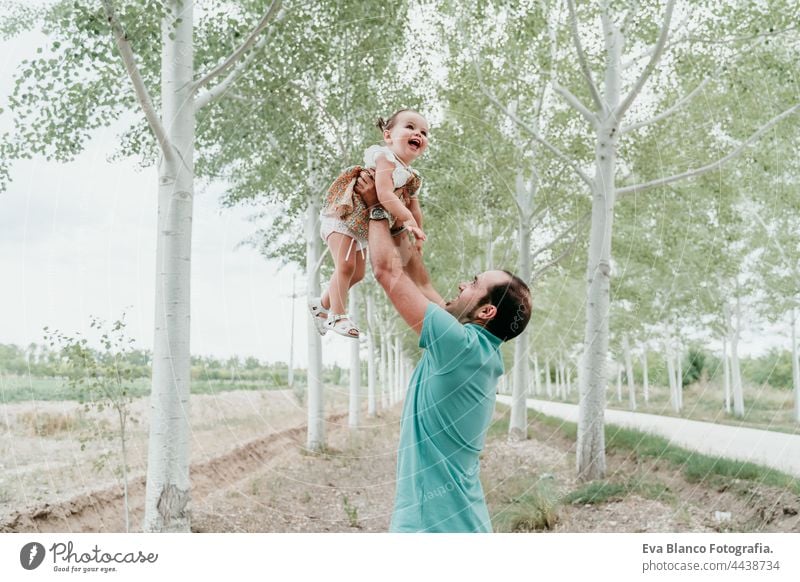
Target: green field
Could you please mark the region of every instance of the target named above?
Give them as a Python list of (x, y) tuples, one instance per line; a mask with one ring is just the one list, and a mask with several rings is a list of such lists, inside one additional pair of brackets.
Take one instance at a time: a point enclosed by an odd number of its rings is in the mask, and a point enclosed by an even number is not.
[[(69, 400), (80, 401), (80, 394), (69, 386), (68, 380), (61, 378), (40, 378), (28, 376), (18, 376), (2, 375), (0, 379), (0, 402), (9, 403), (32, 401), (60, 401)], [(209, 394), (237, 390), (273, 390), (286, 389), (286, 385), (269, 380), (193, 380), (191, 384), (191, 394)], [(146, 396), (150, 394), (150, 378), (140, 378), (133, 381), (131, 385), (131, 395), (135, 398)]]

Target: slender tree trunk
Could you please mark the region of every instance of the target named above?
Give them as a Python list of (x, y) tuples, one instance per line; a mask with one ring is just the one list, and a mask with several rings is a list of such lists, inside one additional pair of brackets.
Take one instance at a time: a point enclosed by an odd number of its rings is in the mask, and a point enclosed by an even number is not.
[(744, 416), (744, 408), (742, 380), (738, 350), (738, 346), (741, 326), (741, 318), (740, 301), (737, 296), (735, 309), (736, 321), (735, 327), (732, 325), (730, 342), (731, 350), (731, 369), (732, 383), (733, 411), (735, 416), (740, 418)]
[(527, 418), (526, 397), (530, 384), (528, 357), (528, 343), (529, 333), (526, 329), (516, 340), (514, 359), (512, 391), (512, 402), (508, 437), (512, 440), (524, 440), (527, 436)]
[(541, 395), (541, 388), (542, 382), (541, 378), (539, 365), (538, 354), (534, 356), (534, 393), (537, 397)]
[(380, 396), (381, 404), (381, 408), (385, 410), (391, 405), (388, 400), (389, 376), (389, 366), (387, 344), (388, 340), (386, 332), (382, 331), (380, 335), (381, 367), (381, 392)]
[(287, 386), (290, 391), (294, 388), (294, 361), (295, 319), (296, 289), (296, 275), (293, 273), (292, 282), (292, 292), (291, 299), (292, 303), (291, 310), (290, 346), (289, 359), (287, 373)]
[(396, 368), (394, 360), (395, 353), (394, 352), (394, 345), (393, 334), (389, 333), (387, 336), (387, 346), (386, 346), (388, 358), (387, 359), (388, 381), (387, 392), (388, 394), (389, 406), (393, 406), (396, 402), (394, 396), (395, 396), (396, 376)]
[(126, 419), (121, 407), (117, 407), (120, 426), (120, 438), (122, 461), (123, 500), (124, 504), (125, 529), (126, 533), (130, 533), (130, 512), (128, 480), (127, 452), (126, 443), (127, 438), (126, 425)]
[[(307, 448), (312, 451), (319, 451), (325, 446), (324, 408), (322, 374), (322, 359), (321, 338), (313, 321), (309, 316), (307, 325), (308, 345), (307, 402)], [(318, 220), (319, 208), (316, 196), (312, 195), (307, 209), (306, 226), (306, 258), (307, 292), (310, 297), (316, 297), (320, 295), (320, 279), (318, 265), (321, 249), (320, 238), (318, 234)]]
[(645, 404), (649, 403), (649, 385), (648, 372), (647, 351), (646, 346), (643, 350), (642, 358), (643, 380), (643, 396)]
[(377, 415), (376, 380), (376, 367), (377, 347), (375, 341), (374, 331), (375, 327), (374, 316), (374, 301), (372, 293), (366, 293), (366, 299), (367, 321), (367, 339), (368, 361), (368, 416), (372, 418)]
[(399, 402), (401, 400), (402, 372), (402, 363), (400, 341), (399, 334), (396, 334), (394, 342), (395, 356), (395, 402)]
[(792, 371), (794, 395), (794, 418), (795, 422), (800, 423), (800, 363), (798, 360), (797, 322), (797, 309), (793, 307), (791, 312), (792, 320), (792, 330), (791, 334), (792, 350)]
[(545, 379), (546, 393), (548, 398), (551, 399), (553, 398), (552, 386), (551, 381), (550, 370), (551, 372), (550, 364), (550, 360), (546, 358), (545, 365), (545, 369), (544, 371), (545, 375)]
[(677, 343), (676, 364), (676, 392), (678, 409), (680, 412), (683, 408), (683, 378), (682, 355), (682, 346), (679, 340)]
[(665, 344), (667, 368), (667, 372), (670, 392), (670, 402), (672, 407), (675, 412), (678, 412), (677, 394), (676, 385), (675, 369), (673, 357), (669, 345), (668, 340)]
[(632, 358), (629, 339), (626, 333), (623, 337), (623, 347), (626, 370), (626, 377), (628, 386), (629, 398), (629, 407), (631, 411), (636, 411), (636, 397)]
[(724, 404), (726, 413), (730, 414), (732, 411), (731, 384), (730, 371), (730, 363), (728, 351), (728, 338), (727, 334), (723, 334), (722, 342), (723, 352), (724, 389)]
[[(596, 132), (594, 188), (592, 194), (592, 215), (587, 266), (586, 321), (582, 365), (579, 376), (580, 392), (577, 451), (577, 472), (579, 480), (586, 481), (604, 478), (606, 470), (604, 426), (604, 413), (607, 382), (606, 365), (608, 356), (611, 267), (611, 241), (616, 191), (615, 183), (616, 151), (620, 120), (604, 112)], [(607, 40), (607, 53), (605, 95), (608, 111), (613, 112), (619, 104), (621, 39), (618, 29), (613, 29), (611, 38)]]
[[(514, 359), (511, 412), (509, 426), (509, 439), (520, 440), (527, 438), (527, 420), (526, 395), (530, 384), (528, 357), (529, 351), (529, 328), (516, 338), (514, 349)], [(530, 247), (531, 242), (530, 206), (534, 192), (528, 190), (525, 185), (521, 174), (518, 173), (516, 180), (516, 198), (519, 205), (518, 236), (518, 260), (517, 275), (524, 281), (529, 281), (531, 277)]]
[(623, 398), (622, 393), (622, 367), (617, 363), (617, 402), (621, 402)]
[(566, 370), (566, 374), (567, 396), (571, 396), (572, 391), (571, 376), (571, 368), (567, 367)]
[[(357, 428), (359, 425), (359, 415), (361, 378), (360, 340), (351, 341), (350, 352), (349, 397), (349, 407), (348, 424), (349, 428)], [(350, 289), (349, 300), (350, 300), (349, 313), (355, 324), (358, 326), (358, 311), (360, 307), (360, 288), (356, 286)]]
[(191, 89), (193, 78), (193, 7), (191, 1), (168, 0), (164, 6), (166, 14), (162, 20), (162, 74), (161, 78), (162, 120), (175, 155), (161, 158), (158, 169), (158, 229), (156, 259), (155, 315), (147, 479), (143, 532), (190, 532), (190, 480), (189, 473), (190, 451), (190, 282), (193, 200), (195, 120)]

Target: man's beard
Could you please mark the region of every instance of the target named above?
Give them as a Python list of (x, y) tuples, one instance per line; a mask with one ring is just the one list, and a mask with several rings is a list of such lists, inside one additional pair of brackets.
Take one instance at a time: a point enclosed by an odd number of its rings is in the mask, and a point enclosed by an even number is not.
[(474, 316), (478, 309), (477, 308), (469, 309), (469, 306), (463, 306), (458, 304), (458, 300), (456, 299), (445, 304), (445, 310), (456, 318), (462, 324), (473, 322), (476, 320)]

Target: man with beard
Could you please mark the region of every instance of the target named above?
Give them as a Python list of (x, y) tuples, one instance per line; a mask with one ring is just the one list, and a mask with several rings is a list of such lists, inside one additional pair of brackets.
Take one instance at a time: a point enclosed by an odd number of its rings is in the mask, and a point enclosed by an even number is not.
[[(504, 370), (500, 348), (501, 344), (517, 336), (525, 329), (531, 315), (531, 295), (526, 283), (507, 271), (491, 270), (458, 285), (459, 294), (446, 304), (432, 286), (420, 254), (412, 247), (407, 232), (392, 238), (385, 211), (379, 207), (371, 176), (365, 172), (359, 179), (356, 191), (371, 209), (368, 242), (374, 276), (400, 315), (420, 337), (419, 346), (426, 349), (411, 378), (402, 414), (397, 469), (396, 496), (390, 532), (492, 532), (491, 523), (479, 477), (479, 460), (495, 405), (496, 384)], [(403, 270), (401, 254), (415, 262), (412, 269)]]

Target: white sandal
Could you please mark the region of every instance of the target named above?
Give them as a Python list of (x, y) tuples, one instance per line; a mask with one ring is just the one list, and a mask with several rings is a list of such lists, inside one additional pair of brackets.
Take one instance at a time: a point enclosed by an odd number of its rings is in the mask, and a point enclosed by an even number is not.
[(326, 326), (326, 321), (329, 315), (329, 310), (322, 306), (320, 297), (316, 297), (308, 299), (308, 308), (318, 332), (322, 337), (326, 334), (328, 330)]
[(337, 314), (329, 313), (328, 317), (325, 323), (326, 328), (333, 331), (338, 334), (353, 339), (359, 339), (360, 331), (351, 320), (347, 314)]

